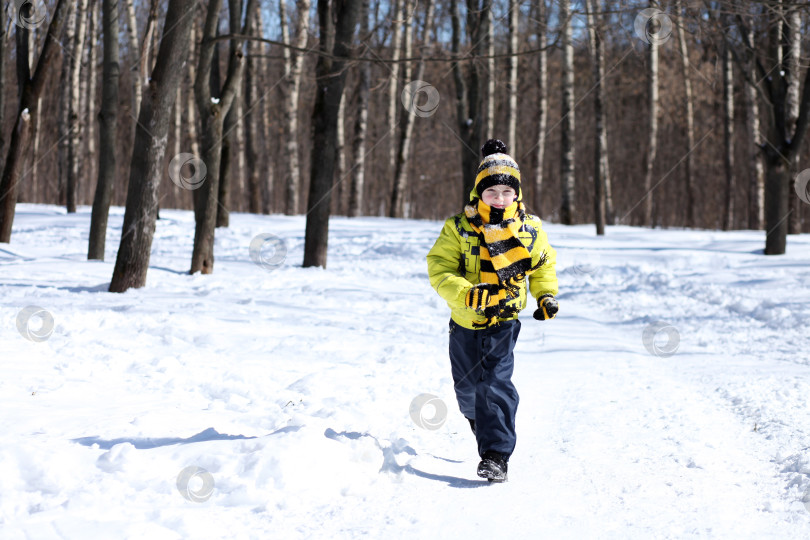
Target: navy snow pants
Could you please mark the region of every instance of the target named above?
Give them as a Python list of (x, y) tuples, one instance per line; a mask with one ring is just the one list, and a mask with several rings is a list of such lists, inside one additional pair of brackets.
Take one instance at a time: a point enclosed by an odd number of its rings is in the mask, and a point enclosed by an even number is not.
[(516, 318), (485, 329), (469, 330), (450, 320), (449, 354), (456, 395), (460, 410), (465, 417), (475, 420), (476, 437), (480, 456), (487, 451), (495, 451), (504, 455), (506, 459), (513, 453), (516, 441), (515, 417), (519, 400), (518, 393), (511, 380), (514, 364), (513, 350), (520, 330), (520, 323)]

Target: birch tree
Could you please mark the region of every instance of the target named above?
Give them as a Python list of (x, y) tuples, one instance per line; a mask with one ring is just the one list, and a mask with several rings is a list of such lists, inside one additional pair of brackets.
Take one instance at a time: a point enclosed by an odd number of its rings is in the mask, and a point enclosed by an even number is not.
[[(755, 230), (762, 229), (764, 222), (764, 187), (765, 177), (761, 150), (761, 143), (758, 95), (757, 87), (751, 80), (744, 80), (744, 93), (746, 109), (747, 151), (749, 159), (749, 172), (750, 176), (748, 192), (749, 196), (748, 219), (748, 228)], [(753, 28), (748, 17), (749, 24), (747, 39), (749, 43), (754, 43), (754, 35)], [(750, 73), (755, 73), (755, 65), (751, 54), (746, 71)]]
[[(508, 146), (516, 156), (518, 152), (517, 145), (517, 121), (518, 115), (517, 104), (518, 82), (518, 59), (517, 55), (519, 40), (519, 25), (520, 5), (518, 0), (509, 0), (508, 4), (509, 14), (509, 18), (508, 29), (509, 33), (508, 46), (508, 63), (507, 94), (508, 98), (507, 121), (507, 134)], [(491, 72), (490, 77), (494, 78), (495, 74)]]
[(685, 19), (683, 12), (685, 6), (679, 4), (679, 21), (677, 25), (676, 32), (681, 59), (681, 65), (683, 73), (682, 79), (684, 84), (684, 104), (686, 116), (686, 145), (684, 151), (684, 166), (686, 197), (686, 227), (695, 227), (695, 210), (696, 200), (693, 177), (694, 165), (693, 149), (695, 145), (694, 122), (694, 111), (689, 58), (688, 47), (684, 31)]
[(724, 162), (726, 178), (726, 187), (723, 229), (728, 230), (732, 229), (734, 225), (735, 196), (734, 163), (734, 95), (732, 60), (730, 48), (727, 44), (723, 46), (723, 81), (724, 93), (723, 97), (724, 129)]
[(485, 107), (485, 115), (486, 119), (485, 136), (487, 139), (496, 137), (495, 131), (496, 93), (496, 72), (495, 49), (494, 26), (494, 16), (493, 11), (491, 8), (488, 13), (489, 23), (485, 39), (487, 55), (486, 63), (486, 67), (488, 75), (487, 80), (487, 89)]
[[(644, 182), (643, 186), (645, 195), (642, 203), (643, 215), (643, 224), (648, 227), (653, 227), (653, 203), (654, 197), (652, 189), (652, 180), (658, 145), (659, 87), (659, 56), (658, 52), (659, 46), (659, 40), (664, 36), (659, 36), (657, 32), (660, 28), (649, 27), (647, 35), (649, 45), (648, 52), (648, 130), (646, 140), (646, 149), (644, 165)], [(657, 9), (657, 2), (650, 0), (649, 7)], [(657, 21), (651, 18), (650, 25)]]
[[(790, 131), (794, 130), (799, 115), (801, 66), (800, 61), (802, 45), (801, 28), (802, 18), (797, 6), (800, 0), (785, 0), (787, 4), (785, 12), (784, 26), (786, 35), (783, 43), (786, 71), (785, 76), (787, 80), (786, 100), (787, 116), (787, 126)], [(788, 234), (801, 234), (801, 221), (802, 203), (797, 197), (789, 196)], [(795, 193), (795, 178), (800, 171), (799, 152), (795, 152), (793, 159), (789, 188), (790, 194)]]
[[(407, 164), (413, 127), (414, 115), (402, 113), (399, 125), (399, 134), (396, 145), (397, 150), (395, 164), (392, 175), (394, 179), (389, 211), (389, 217), (406, 217), (405, 208), (408, 169)], [(415, 5), (412, 0), (403, 0), (404, 57), (410, 59), (413, 55), (413, 36)], [(403, 68), (403, 79), (406, 85), (410, 85), (413, 81), (413, 66), (411, 62), (407, 62)], [(418, 72), (415, 80), (421, 80), (424, 69)], [(431, 10), (432, 2), (427, 0), (427, 8)], [(432, 18), (432, 11), (429, 16)]]
[(132, 72), (132, 115), (134, 119), (138, 117), (142, 95), (142, 80), (140, 74), (140, 64), (138, 60), (140, 55), (140, 49), (138, 37), (138, 31), (134, 0), (123, 0), (125, 4), (127, 20), (127, 33), (130, 63), (130, 69)]
[(69, 132), (67, 175), (67, 213), (76, 213), (77, 186), (80, 172), (80, 150), (83, 132), (82, 120), (80, 116), (80, 88), (81, 66), (86, 27), (88, 0), (78, 0), (76, 10), (76, 29), (72, 49), (70, 72), (70, 95), (68, 103), (68, 134)]
[[(299, 51), (293, 53), (288, 46), (283, 48), (285, 78), (281, 86), (283, 99), (284, 122), (286, 149), (285, 157), (286, 169), (285, 173), (286, 177), (285, 188), (286, 195), (285, 214), (290, 215), (298, 214), (300, 205), (299, 196), (301, 182), (300, 177), (298, 134), (298, 107), (301, 79), (301, 73), (304, 60), (304, 55), (300, 50), (306, 47), (308, 35), (310, 0), (296, 0), (296, 13), (295, 46)], [(285, 6), (287, 0), (280, 0), (280, 11), (282, 35), (282, 39), (285, 44), (291, 44), (291, 39), (289, 35)]]
[(536, 24), (535, 29), (537, 45), (539, 49), (538, 58), (537, 80), (538, 84), (538, 107), (536, 151), (536, 161), (533, 202), (537, 212), (540, 213), (542, 201), (545, 163), (545, 149), (547, 136), (548, 108), (548, 54), (547, 50), (548, 40), (548, 21), (546, 0), (538, 0), (536, 10)]

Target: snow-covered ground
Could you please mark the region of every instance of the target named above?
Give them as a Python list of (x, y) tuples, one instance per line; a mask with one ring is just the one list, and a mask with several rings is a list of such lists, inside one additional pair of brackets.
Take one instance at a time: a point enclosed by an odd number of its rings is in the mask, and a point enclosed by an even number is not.
[[(808, 539), (810, 528), (810, 235), (790, 237), (786, 256), (764, 257), (762, 232), (715, 232), (609, 227), (607, 237), (596, 239), (592, 226), (545, 225), (551, 244), (557, 248), (561, 314), (542, 324), (523, 311), (514, 378), (522, 399), (517, 417), (518, 439), (507, 484), (489, 485), (474, 475), (478, 460), (474, 439), (455, 403), (447, 353), (448, 308), (428, 285), (425, 257), (441, 227), (441, 222), (334, 218), (331, 222), (327, 269), (302, 267), (305, 218), (231, 214), (231, 228), (217, 231), (215, 274), (188, 276), (194, 225), (190, 212), (161, 210), (146, 288), (108, 294), (124, 209), (112, 209), (105, 262), (86, 262), (89, 207), (72, 216), (53, 206), (19, 205), (11, 243), (0, 248), (0, 539), (410, 538), (739, 538)], [(284, 241), (286, 256), (267, 247), (251, 260), (250, 242), (261, 233)], [(28, 305), (44, 309), (24, 323)]]

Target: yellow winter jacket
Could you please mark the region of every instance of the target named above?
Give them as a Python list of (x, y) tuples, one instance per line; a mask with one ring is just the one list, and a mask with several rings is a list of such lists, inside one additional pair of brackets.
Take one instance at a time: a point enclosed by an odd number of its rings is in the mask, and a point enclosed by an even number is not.
[[(451, 309), (451, 317), (454, 322), (468, 329), (475, 329), (473, 323), (482, 324), (487, 320), (465, 304), (465, 297), (469, 288), (481, 282), (479, 275), (480, 261), (479, 249), (480, 239), (469, 224), (466, 216), (463, 212), (446, 220), (440, 235), (427, 255), (428, 272), (431, 285), (446, 302)], [(528, 277), (530, 295), (535, 299), (545, 294), (557, 295), (558, 283), (555, 270), (556, 252), (549, 244), (546, 233), (542, 230), (541, 221), (538, 217), (527, 214), (525, 222), (519, 233), (520, 239), (530, 252), (533, 265), (537, 264), (543, 252), (548, 256), (547, 262)], [(517, 307), (521, 310), (527, 306), (526, 284), (520, 286), (520, 294), (506, 303)], [(513, 315), (493, 322), (494, 323), (517, 318), (517, 312)]]

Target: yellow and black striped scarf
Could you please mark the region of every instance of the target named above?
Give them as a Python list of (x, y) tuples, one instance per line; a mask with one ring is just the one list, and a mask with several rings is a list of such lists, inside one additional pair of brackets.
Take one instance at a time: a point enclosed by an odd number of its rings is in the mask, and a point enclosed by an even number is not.
[(475, 324), (476, 327), (487, 327), (498, 317), (506, 318), (515, 314), (518, 308), (506, 305), (507, 301), (519, 296), (521, 283), (525, 281), (526, 277), (540, 268), (546, 261), (545, 253), (536, 265), (532, 265), (531, 254), (518, 237), (518, 233), (526, 218), (525, 208), (520, 200), (503, 209), (492, 208), (475, 196), (465, 208), (465, 213), (471, 226), (481, 239), (480, 252), (480, 278), (482, 283), (498, 285), (498, 295), (491, 295), (483, 313), (487, 320), (482, 324)]

